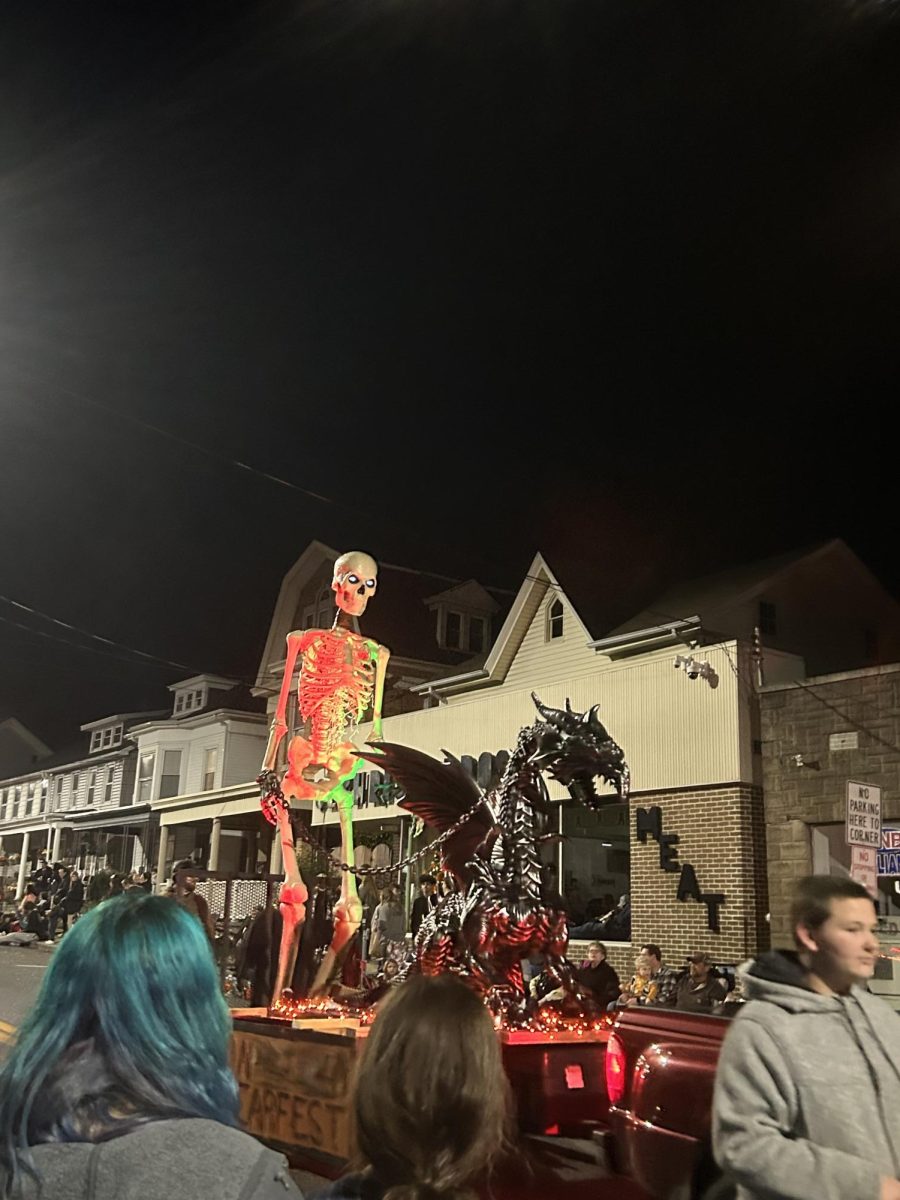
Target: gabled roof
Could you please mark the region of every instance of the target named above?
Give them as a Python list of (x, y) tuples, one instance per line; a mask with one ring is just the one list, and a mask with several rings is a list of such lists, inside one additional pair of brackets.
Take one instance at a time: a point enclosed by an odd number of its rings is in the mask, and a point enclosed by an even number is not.
[(0, 719), (0, 731), (5, 731), (12, 735), (25, 745), (38, 760), (48, 757), (52, 752), (48, 746), (25, 726), (15, 716), (8, 716)]
[(623, 623), (607, 632), (608, 637), (656, 627), (671, 621), (679, 621), (697, 615), (702, 623), (715, 613), (745, 603), (770, 588), (779, 577), (802, 562), (811, 562), (838, 549), (852, 553), (839, 538), (747, 564), (738, 565), (700, 578), (682, 582), (668, 589), (650, 604)]
[(552, 591), (564, 594), (583, 632), (585, 646), (591, 641), (591, 635), (576, 607), (542, 554), (538, 552), (532, 561), (508, 612), (504, 623), (480, 669), (471, 661), (461, 665), (458, 672), (450, 673), (438, 680), (412, 688), (413, 693), (422, 693), (434, 688), (441, 690), (472, 686), (488, 686), (502, 683), (522, 641), (531, 619), (548, 593)]
[[(506, 590), (380, 561), (376, 594), (359, 623), (363, 633), (389, 648), (395, 658), (415, 660), (440, 666), (456, 666), (471, 659), (469, 652), (448, 650), (437, 645), (435, 612), (429, 610), (428, 601), (459, 588), (461, 594), (479, 602), (485, 596), (499, 614), (508, 608), (512, 593)], [(305, 587), (321, 570), (325, 564), (331, 565), (340, 553), (320, 541), (312, 541), (285, 576), (279, 593), (257, 676), (257, 686), (266, 687), (271, 680), (266, 678), (271, 664), (283, 661), (285, 654), (285, 638), (292, 629), (299, 598)]]

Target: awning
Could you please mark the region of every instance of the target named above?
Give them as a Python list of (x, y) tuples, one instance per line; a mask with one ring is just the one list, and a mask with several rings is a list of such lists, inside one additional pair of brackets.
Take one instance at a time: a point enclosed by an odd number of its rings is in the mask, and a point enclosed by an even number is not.
[(153, 821), (153, 815), (148, 805), (141, 805), (136, 812), (134, 806), (127, 809), (120, 809), (113, 812), (91, 814), (83, 819), (76, 819), (62, 826), (78, 831), (104, 829), (123, 826), (146, 825), (148, 821)]

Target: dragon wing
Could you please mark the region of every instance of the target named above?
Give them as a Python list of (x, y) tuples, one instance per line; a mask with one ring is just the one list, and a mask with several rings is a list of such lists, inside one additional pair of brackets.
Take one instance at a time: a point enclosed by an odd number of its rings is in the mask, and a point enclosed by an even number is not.
[[(441, 833), (451, 827), (483, 794), (474, 779), (466, 773), (459, 762), (445, 750), (445, 762), (410, 747), (386, 742), (370, 742), (373, 752), (358, 751), (359, 756), (387, 773), (405, 793), (398, 805)], [(442, 846), (442, 858), (447, 868), (463, 883), (467, 883), (471, 873), (467, 868), (478, 847), (497, 827), (486, 800)]]

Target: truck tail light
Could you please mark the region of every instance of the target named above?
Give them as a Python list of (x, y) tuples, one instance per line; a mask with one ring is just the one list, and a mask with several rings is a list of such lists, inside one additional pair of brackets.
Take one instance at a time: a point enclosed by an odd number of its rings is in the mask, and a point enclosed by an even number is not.
[(607, 1091), (610, 1105), (618, 1105), (624, 1097), (626, 1088), (626, 1055), (622, 1042), (615, 1033), (611, 1033), (607, 1044), (605, 1058), (605, 1068)]

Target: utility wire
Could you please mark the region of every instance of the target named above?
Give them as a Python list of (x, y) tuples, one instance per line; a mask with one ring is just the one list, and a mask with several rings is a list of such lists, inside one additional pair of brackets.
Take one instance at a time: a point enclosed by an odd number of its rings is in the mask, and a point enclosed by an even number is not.
[(38, 386), (45, 386), (61, 394), (153, 433), (160, 437), (193, 450), (215, 461), (250, 473), (282, 487), (327, 505), (362, 515), (362, 511), (290, 481), (184, 437), (135, 415), (74, 390), (52, 382), (45, 378), (37, 378), (32, 375), (30, 381)]

